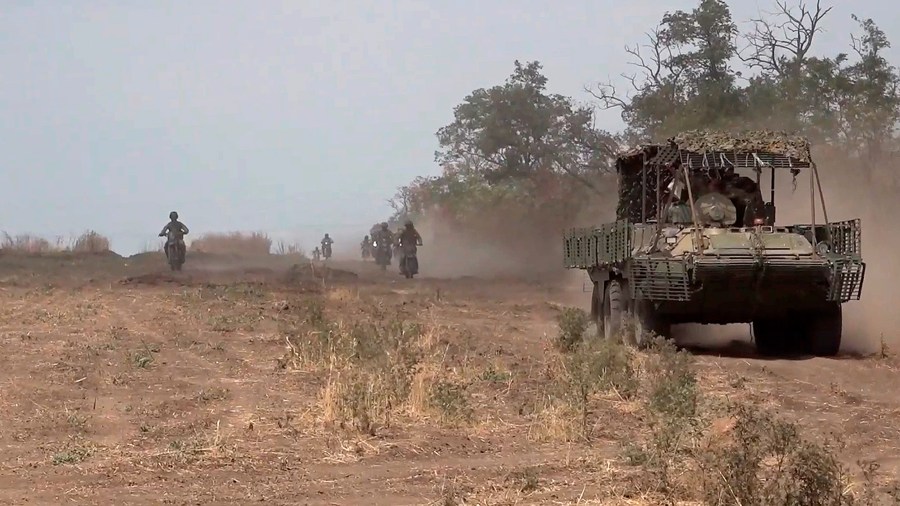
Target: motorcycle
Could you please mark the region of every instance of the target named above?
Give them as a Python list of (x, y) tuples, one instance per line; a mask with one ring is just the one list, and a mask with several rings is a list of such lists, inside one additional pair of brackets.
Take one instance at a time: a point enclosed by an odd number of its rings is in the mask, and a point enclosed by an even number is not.
[(325, 259), (330, 259), (332, 255), (332, 251), (331, 244), (325, 242), (322, 246), (322, 254)]
[(361, 246), (361, 254), (363, 261), (365, 261), (369, 259), (372, 255), (372, 248), (369, 244), (365, 244)]
[(185, 245), (182, 239), (176, 238), (170, 234), (167, 238), (166, 244), (164, 249), (171, 271), (181, 271), (185, 261), (186, 249)]
[(375, 241), (373, 245), (375, 252), (375, 262), (384, 272), (389, 264), (390, 266), (392, 255), (390, 245), (386, 243)]
[(400, 245), (401, 255), (399, 265), (401, 274), (405, 276), (408, 279), (412, 279), (418, 272), (417, 248), (415, 244), (408, 245)]

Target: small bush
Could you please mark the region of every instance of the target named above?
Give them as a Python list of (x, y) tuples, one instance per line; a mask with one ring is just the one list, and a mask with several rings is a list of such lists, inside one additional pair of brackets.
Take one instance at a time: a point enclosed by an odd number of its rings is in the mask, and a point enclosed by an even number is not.
[(798, 426), (772, 417), (755, 406), (739, 405), (732, 409), (725, 429), (712, 434), (707, 443), (699, 449), (696, 458), (702, 471), (697, 475), (701, 481), (702, 499), (712, 505), (755, 505), (782, 504), (843, 506), (853, 504), (853, 498), (845, 494), (846, 478), (844, 470), (830, 447), (808, 441), (802, 437)]
[(110, 251), (110, 243), (109, 239), (92, 230), (89, 230), (78, 237), (75, 241), (72, 247), (72, 251), (79, 253), (104, 253)]
[(554, 343), (557, 349), (564, 352), (568, 352), (574, 349), (583, 339), (589, 323), (590, 319), (586, 312), (578, 308), (564, 308), (557, 317), (557, 321), (559, 328), (559, 333)]
[(542, 437), (547, 436), (554, 439), (562, 438), (568, 441), (577, 438), (587, 440), (591, 438), (591, 400), (598, 393), (614, 392), (621, 400), (633, 397), (638, 392), (638, 380), (633, 364), (632, 352), (623, 344), (604, 340), (600, 340), (589, 343), (580, 343), (563, 356), (559, 363), (560, 369), (552, 372), (555, 379), (555, 385), (548, 393), (543, 405), (536, 415), (535, 423)]
[(645, 368), (648, 385), (648, 406), (650, 410), (670, 423), (681, 423), (693, 419), (697, 414), (700, 394), (696, 376), (692, 366), (692, 357), (685, 351), (678, 351), (672, 342), (658, 336), (651, 342)]
[(466, 385), (446, 380), (439, 380), (432, 385), (430, 395), (430, 406), (438, 411), (443, 422), (449, 422), (470, 421), (473, 414), (469, 401), (469, 397), (466, 389)]
[(246, 233), (240, 232), (232, 232), (230, 233), (212, 233), (201, 236), (191, 242), (190, 247), (191, 251), (205, 253), (242, 256), (269, 256), (272, 245), (272, 241), (266, 234), (259, 232)]

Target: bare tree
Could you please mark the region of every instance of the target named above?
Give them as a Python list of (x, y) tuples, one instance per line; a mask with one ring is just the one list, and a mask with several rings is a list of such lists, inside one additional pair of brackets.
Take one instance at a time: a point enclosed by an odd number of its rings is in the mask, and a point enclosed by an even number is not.
[[(679, 81), (684, 68), (675, 64), (680, 54), (674, 46), (666, 42), (664, 28), (661, 24), (645, 34), (648, 40), (647, 44), (640, 44), (630, 47), (626, 45), (625, 50), (633, 59), (628, 64), (639, 69), (637, 73), (624, 73), (620, 75), (629, 82), (633, 92), (642, 93), (649, 89), (660, 90)], [(631, 101), (631, 96), (627, 92), (625, 97), (620, 96), (616, 87), (612, 82), (601, 82), (593, 88), (586, 87), (585, 91), (597, 99), (602, 109), (611, 109), (616, 108), (625, 109)], [(672, 94), (677, 94), (678, 86), (671, 86)], [(671, 96), (673, 100), (677, 97)]]
[(764, 13), (772, 19), (759, 18), (751, 20), (754, 26), (753, 31), (746, 36), (748, 44), (744, 51), (748, 56), (740, 56), (741, 60), (750, 67), (759, 69), (766, 73), (773, 74), (783, 78), (796, 74), (807, 57), (816, 34), (821, 31), (820, 22), (830, 12), (833, 7), (823, 8), (820, 0), (816, 0), (815, 8), (809, 8), (806, 2), (801, 0), (795, 8), (790, 7), (785, 0), (776, 0), (777, 11)]

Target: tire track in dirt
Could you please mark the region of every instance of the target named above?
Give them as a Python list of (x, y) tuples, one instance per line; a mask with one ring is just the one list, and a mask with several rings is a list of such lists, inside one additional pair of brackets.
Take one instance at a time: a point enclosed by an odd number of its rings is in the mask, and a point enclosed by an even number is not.
[(748, 383), (746, 387), (760, 400), (778, 413), (821, 435), (834, 434), (847, 445), (841, 454), (845, 461), (852, 464), (858, 459), (873, 460), (881, 466), (881, 472), (887, 475), (900, 476), (900, 393), (896, 386), (900, 381), (900, 369), (887, 360), (846, 358), (838, 359), (815, 358), (792, 360), (779, 360), (715, 357), (698, 358), (701, 374), (705, 376), (721, 375), (725, 371), (731, 375), (744, 378)]

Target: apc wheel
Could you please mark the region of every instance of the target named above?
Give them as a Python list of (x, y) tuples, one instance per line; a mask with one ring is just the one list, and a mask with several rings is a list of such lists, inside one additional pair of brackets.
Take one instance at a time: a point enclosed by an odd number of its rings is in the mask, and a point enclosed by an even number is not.
[(651, 333), (657, 336), (668, 338), (671, 332), (671, 326), (665, 318), (657, 312), (651, 301), (647, 300), (637, 300), (632, 303), (634, 310), (634, 323), (633, 328), (627, 333), (631, 344), (638, 348), (645, 348), (650, 342)]
[(824, 310), (813, 314), (806, 322), (805, 337), (807, 351), (812, 355), (828, 357), (836, 356), (840, 348), (842, 337), (842, 307), (836, 303)]
[(761, 355), (768, 356), (779, 356), (798, 351), (798, 344), (802, 342), (803, 337), (802, 332), (803, 330), (796, 320), (787, 318), (757, 320), (753, 322), (753, 336), (757, 352)]
[(626, 327), (626, 317), (628, 313), (628, 299), (624, 289), (624, 283), (618, 280), (610, 280), (605, 289), (605, 295), (602, 307), (603, 323), (603, 332), (604, 338), (608, 340), (621, 341), (623, 336), (622, 334)]

